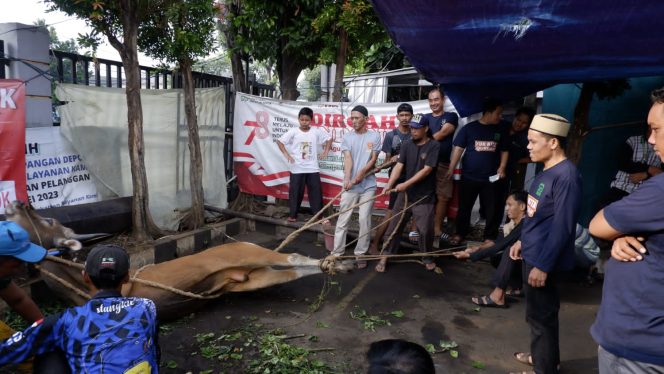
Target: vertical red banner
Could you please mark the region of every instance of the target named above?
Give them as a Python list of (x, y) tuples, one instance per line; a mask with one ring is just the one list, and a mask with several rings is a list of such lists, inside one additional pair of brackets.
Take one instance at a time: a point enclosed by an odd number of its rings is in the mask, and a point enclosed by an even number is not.
[(25, 87), (23, 81), (13, 80), (0, 80), (0, 213), (4, 213), (5, 207), (14, 200), (27, 201), (25, 153)]

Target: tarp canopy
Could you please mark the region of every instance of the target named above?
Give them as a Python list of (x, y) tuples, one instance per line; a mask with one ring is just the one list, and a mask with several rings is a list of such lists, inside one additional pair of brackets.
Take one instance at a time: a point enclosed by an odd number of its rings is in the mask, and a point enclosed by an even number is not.
[(483, 98), (490, 96), (507, 100), (527, 95), (555, 84), (619, 78), (664, 75), (664, 51), (660, 29), (664, 15), (664, 1), (586, 0), (582, 1), (528, 0), (476, 0), (470, 1), (448, 0), (373, 0), (373, 6), (395, 42), (403, 51), (411, 62), (429, 81), (440, 83), (462, 116), (476, 112), (480, 109)]

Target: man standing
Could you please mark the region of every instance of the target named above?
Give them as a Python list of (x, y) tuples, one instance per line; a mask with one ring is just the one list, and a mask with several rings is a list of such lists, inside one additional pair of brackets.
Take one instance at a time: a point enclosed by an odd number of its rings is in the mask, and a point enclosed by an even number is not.
[[(450, 241), (452, 245), (457, 245), (464, 240), (469, 231), (471, 214), (473, 207), (478, 196), (485, 205), (486, 225), (484, 232), (485, 241), (494, 241), (497, 237), (503, 210), (496, 212), (496, 196), (494, 182), (505, 177), (509, 143), (503, 127), (499, 126), (503, 110), (502, 105), (498, 100), (488, 99), (484, 102), (483, 114), (481, 118), (464, 126), (454, 140), (454, 148), (451, 160), (451, 165), (456, 165), (463, 155), (462, 172), (459, 193), (459, 211), (457, 217), (457, 232)], [(451, 181), (453, 171), (451, 167), (447, 173), (447, 179)]]
[[(344, 157), (344, 178), (343, 187), (345, 191), (341, 196), (340, 211), (346, 211), (352, 206), (360, 202), (367, 202), (359, 206), (359, 223), (360, 229), (359, 234), (360, 238), (357, 242), (353, 253), (358, 256), (366, 254), (369, 246), (373, 200), (376, 190), (376, 177), (370, 173), (374, 166), (381, 148), (380, 134), (367, 128), (367, 121), (368, 111), (365, 106), (358, 105), (351, 110), (351, 120), (355, 131), (345, 135), (342, 141), (341, 150)], [(351, 210), (340, 215), (337, 222), (335, 232), (333, 255), (340, 256), (344, 253), (345, 249), (348, 226), (352, 214)], [(357, 261), (357, 268), (364, 268), (368, 265), (365, 260)]]
[(534, 180), (529, 191), (527, 206), (527, 213), (521, 235), (521, 240), (515, 243), (510, 250), (510, 257), (515, 260), (523, 259), (524, 288), (526, 296), (526, 319), (531, 328), (531, 353), (518, 352), (513, 355), (520, 362), (533, 365), (536, 374), (547, 374), (558, 373), (560, 360), (559, 343), (559, 324), (558, 315), (560, 303), (555, 281), (556, 272), (570, 270), (574, 267), (575, 259), (574, 247), (576, 227), (581, 201), (581, 180), (575, 165), (566, 158), (564, 147), (570, 126), (569, 122), (562, 117), (552, 114), (535, 115), (528, 134), (528, 148), (532, 162), (542, 162), (545, 168)]
[[(385, 163), (377, 168), (387, 167), (386, 165), (390, 164), (389, 175), (391, 175), (399, 156), (400, 150), (404, 142), (411, 138), (410, 122), (413, 117), (413, 109), (411, 105), (407, 103), (401, 103), (397, 109), (397, 116), (399, 123), (397, 127), (385, 135), (382, 146), (382, 151), (385, 155)], [(383, 225), (377, 228), (369, 252), (371, 254), (379, 254), (378, 247), (381, 238), (387, 229), (387, 225)], [(390, 192), (389, 205), (382, 222), (388, 221), (391, 217), (393, 208), (397, 197), (397, 192)], [(402, 174), (397, 183), (405, 182), (405, 174)]]
[(443, 221), (447, 211), (448, 203), (453, 194), (453, 180), (446, 178), (448, 171), (452, 171), (457, 164), (450, 163), (450, 157), (452, 149), (452, 140), (457, 127), (459, 118), (456, 113), (444, 111), (445, 96), (440, 88), (435, 88), (428, 93), (428, 102), (432, 112), (426, 115), (429, 127), (434, 140), (439, 141), (439, 149), (437, 170), (436, 191), (437, 201), (435, 207), (434, 234), (437, 243), (442, 233)]
[[(606, 264), (602, 300), (596, 320), (591, 329), (591, 333), (598, 346), (599, 374), (624, 373), (664, 373), (664, 298), (661, 293), (664, 280), (664, 210), (661, 205), (664, 188), (664, 174), (660, 173), (642, 183), (633, 193), (601, 210), (590, 223), (590, 234), (605, 240), (615, 240), (611, 253), (612, 257)], [(648, 139), (660, 161), (664, 161), (664, 88), (652, 92), (652, 105), (647, 118), (651, 131)]]
[[(317, 127), (311, 128), (310, 124), (313, 117), (313, 111), (307, 107), (303, 107), (299, 112), (298, 117), (299, 127), (291, 129), (277, 141), (277, 145), (290, 164), (289, 205), (290, 211), (288, 221), (292, 223), (296, 221), (298, 211), (304, 196), (304, 190), (306, 185), (310, 204), (313, 215), (317, 214), (322, 207), (322, 195), (320, 173), (318, 159), (326, 158), (331, 146), (332, 140), (329, 134)], [(318, 155), (318, 149), (324, 148), (322, 154)]]
[[(429, 251), (432, 247), (433, 240), (431, 233), (433, 229), (432, 215), (434, 210), (436, 170), (438, 163), (439, 144), (435, 141), (430, 140), (427, 134), (428, 130), (428, 118), (415, 116), (410, 124), (412, 139), (404, 142), (396, 165), (391, 175), (386, 189), (394, 188), (398, 195), (391, 215), (399, 214), (405, 207), (405, 196), (408, 196), (408, 205), (418, 202), (402, 214), (413, 215), (419, 234), (418, 246), (420, 252), (424, 253)], [(385, 234), (385, 241), (392, 237), (385, 254), (396, 253), (400, 242), (400, 234), (409, 217), (394, 217)], [(423, 261), (427, 270), (434, 270), (436, 266), (431, 257), (424, 257)], [(374, 269), (378, 272), (385, 272), (387, 259), (383, 257)], [(402, 174), (405, 175), (405, 181), (398, 183)], [(397, 234), (392, 236), (396, 229)]]

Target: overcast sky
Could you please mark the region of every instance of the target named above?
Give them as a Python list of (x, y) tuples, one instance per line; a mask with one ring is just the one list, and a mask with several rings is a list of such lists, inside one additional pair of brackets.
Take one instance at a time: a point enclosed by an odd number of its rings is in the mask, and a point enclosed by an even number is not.
[[(16, 22), (24, 24), (31, 25), (39, 19), (45, 19), (46, 24), (54, 26), (60, 40), (76, 39), (79, 33), (86, 33), (90, 31), (86, 26), (84, 21), (68, 16), (61, 12), (47, 12), (47, 5), (41, 0), (0, 0), (0, 23)], [(120, 57), (116, 50), (107, 43), (98, 47), (97, 57), (111, 60), (120, 61)], [(156, 62), (149, 58), (139, 52), (139, 61), (141, 65), (150, 66), (156, 65)]]

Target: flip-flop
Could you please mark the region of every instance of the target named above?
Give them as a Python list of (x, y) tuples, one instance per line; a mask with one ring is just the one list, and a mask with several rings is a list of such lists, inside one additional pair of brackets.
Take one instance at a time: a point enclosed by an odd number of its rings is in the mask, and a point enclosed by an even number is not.
[(493, 301), (490, 297), (491, 296), (485, 295), (487, 296), (478, 296), (471, 298), (471, 302), (476, 305), (483, 307), (499, 308), (502, 309), (508, 308), (508, 304), (498, 304)]
[(523, 371), (511, 372), (508, 374), (536, 374), (536, 372), (531, 370), (529, 371)]
[(288, 217), (287, 220), (287, 222), (296, 222), (297, 220), (297, 218), (293, 217)]
[(430, 262), (432, 263), (425, 263), (425, 267), (427, 271), (434, 271), (436, 269), (436, 265), (435, 262)]
[(460, 236), (455, 234), (456, 235), (453, 235), (449, 238), (448, 243), (453, 246), (458, 246), (466, 241), (461, 237)]
[(357, 260), (355, 264), (357, 269), (363, 269), (367, 267), (367, 261), (365, 260)]
[(532, 360), (532, 356), (530, 353), (526, 352), (515, 352), (513, 355), (514, 359), (523, 364), (530, 365), (528, 366), (533, 366)]

